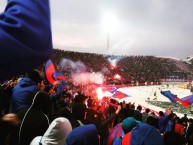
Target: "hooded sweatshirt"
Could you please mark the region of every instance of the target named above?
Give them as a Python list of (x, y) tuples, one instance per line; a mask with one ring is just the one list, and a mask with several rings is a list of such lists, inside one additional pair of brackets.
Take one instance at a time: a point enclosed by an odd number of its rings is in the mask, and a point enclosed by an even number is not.
[(10, 106), (10, 111), (8, 112), (12, 113), (16, 113), (21, 109), (31, 105), (34, 97), (35, 93), (39, 91), (38, 85), (32, 80), (29, 78), (22, 78), (19, 82), (13, 89), (12, 98)]
[(68, 134), (72, 131), (72, 128), (70, 123), (68, 119), (61, 117), (59, 118), (55, 118), (57, 119), (53, 120), (49, 127), (43, 136), (39, 136), (34, 138), (30, 144), (31, 145), (39, 145), (41, 143), (43, 145), (64, 145), (64, 143)]
[(12, 77), (12, 76), (16, 76), (24, 73), (35, 68), (39, 65), (43, 63), (50, 58), (53, 50), (52, 41), (51, 29), (50, 14), (49, 0), (8, 0), (8, 2), (4, 12), (0, 14), (0, 53), (0, 67), (1, 65), (0, 74), (0, 82), (1, 82)]
[(86, 125), (80, 126), (72, 130), (72, 132), (68, 135), (66, 140), (65, 145), (99, 145), (98, 135), (96, 126), (93, 124), (88, 124), (90, 125)]
[(141, 123), (136, 126), (138, 127), (133, 128), (130, 132), (125, 135), (122, 140), (122, 145), (163, 145), (163, 139), (160, 133), (156, 128), (145, 123)]
[(49, 95), (45, 92), (44, 92), (41, 91), (37, 92), (33, 100), (33, 102), (31, 106), (23, 109), (18, 112), (18, 117), (21, 121), (21, 123), (16, 133), (13, 137), (16, 138), (16, 139), (13, 144), (22, 145), (29, 145), (32, 140), (37, 136), (41, 136), (45, 133), (49, 126), (49, 120), (47, 116), (48, 113), (50, 109), (50, 105), (51, 103)]

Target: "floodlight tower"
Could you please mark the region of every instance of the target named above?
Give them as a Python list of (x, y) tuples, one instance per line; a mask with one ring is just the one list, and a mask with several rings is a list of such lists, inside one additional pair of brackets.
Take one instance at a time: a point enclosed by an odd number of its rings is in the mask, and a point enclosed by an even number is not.
[(116, 18), (113, 14), (108, 12), (109, 13), (105, 13), (103, 18), (104, 20), (103, 21), (104, 25), (103, 23), (105, 31), (107, 31), (107, 49), (109, 52), (110, 48), (110, 32), (114, 31), (115, 30), (117, 26), (117, 22), (118, 22)]

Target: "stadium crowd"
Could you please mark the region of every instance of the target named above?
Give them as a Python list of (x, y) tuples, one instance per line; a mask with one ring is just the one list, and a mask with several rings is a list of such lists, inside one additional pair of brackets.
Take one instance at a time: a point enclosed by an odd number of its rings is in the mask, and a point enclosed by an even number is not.
[(66, 85), (57, 80), (51, 85), (43, 78), (39, 70), (35, 70), (28, 73), (24, 76), (14, 81), (9, 81), (1, 85), (0, 106), (1, 115), (0, 128), (0, 144), (13, 145), (35, 145), (39, 144), (46, 145), (50, 144), (81, 145), (123, 145), (130, 144), (137, 145), (141, 144), (154, 145), (193, 145), (193, 118), (187, 118), (186, 114), (181, 118), (176, 115), (172, 110), (172, 106), (168, 107), (165, 112), (162, 111), (156, 112), (147, 108), (144, 110), (142, 106), (124, 102), (119, 102), (111, 98), (105, 97), (101, 100), (92, 96), (86, 96), (79, 87), (73, 88), (66, 87)]
[[(150, 82), (159, 82), (160, 79), (191, 79), (192, 77), (192, 70), (193, 66), (184, 62), (180, 60), (176, 60), (169, 58), (164, 58), (152, 56), (116, 56), (96, 54), (66, 51), (57, 49), (54, 49), (54, 53), (51, 58), (54, 63), (54, 64), (58, 66), (59, 71), (61, 71), (66, 75), (64, 76), (70, 77), (69, 75), (71, 74), (68, 69), (69, 68), (61, 68), (61, 63), (63, 59), (68, 59), (74, 62), (79, 61), (80, 61), (85, 65), (88, 72), (101, 72), (103, 73), (105, 78), (107, 78), (106, 81), (107, 84), (127, 84), (139, 82), (139, 83)], [(117, 60), (116, 65), (117, 66), (113, 66), (108, 60), (110, 59), (115, 60)], [(116, 74), (120, 75), (122, 79), (118, 80), (119, 79), (113, 79)]]

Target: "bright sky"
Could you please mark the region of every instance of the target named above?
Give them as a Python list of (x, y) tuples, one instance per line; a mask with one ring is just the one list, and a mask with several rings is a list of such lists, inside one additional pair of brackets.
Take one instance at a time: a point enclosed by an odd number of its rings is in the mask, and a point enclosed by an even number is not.
[[(84, 52), (100, 53), (120, 55), (145, 55), (166, 56), (170, 56), (180, 58), (184, 58), (192, 54), (193, 54), (193, 21), (192, 17), (193, 11), (193, 0), (117, 0), (50, 0), (51, 5), (52, 27), (54, 47), (66, 50)], [(0, 5), (0, 10), (3, 11), (7, 0), (1, 0)], [(103, 27), (106, 23), (107, 27)], [(109, 45), (109, 50), (107, 46), (107, 45)]]

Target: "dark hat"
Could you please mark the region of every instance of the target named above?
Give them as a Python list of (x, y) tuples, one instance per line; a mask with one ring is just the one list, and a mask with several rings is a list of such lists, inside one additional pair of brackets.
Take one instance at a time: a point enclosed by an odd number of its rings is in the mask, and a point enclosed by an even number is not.
[(124, 119), (122, 123), (122, 128), (126, 134), (127, 133), (130, 132), (133, 128), (137, 126), (140, 122), (137, 121), (137, 119), (136, 121), (134, 117), (129, 117), (125, 119)]

